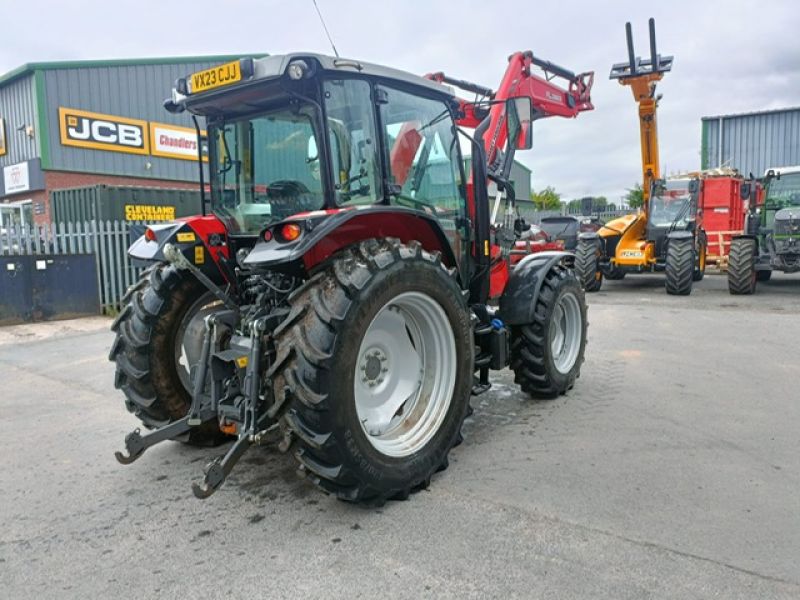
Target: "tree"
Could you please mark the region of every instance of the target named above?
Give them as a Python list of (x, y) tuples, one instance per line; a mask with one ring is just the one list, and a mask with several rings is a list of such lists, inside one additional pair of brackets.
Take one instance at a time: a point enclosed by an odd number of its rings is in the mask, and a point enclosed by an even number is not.
[(625, 198), (630, 208), (639, 208), (643, 206), (643, 189), (641, 183), (636, 183), (633, 188), (627, 189), (627, 193)]
[(553, 187), (549, 186), (543, 190), (538, 192), (531, 191), (531, 199), (538, 210), (559, 210), (561, 207), (561, 195), (556, 192)]

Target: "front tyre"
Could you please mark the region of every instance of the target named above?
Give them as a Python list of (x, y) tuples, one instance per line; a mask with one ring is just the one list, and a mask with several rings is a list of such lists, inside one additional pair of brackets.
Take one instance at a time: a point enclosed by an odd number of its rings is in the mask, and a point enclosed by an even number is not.
[(586, 307), (584, 294), (574, 274), (562, 266), (556, 264), (546, 276), (539, 294), (531, 323), (512, 328), (511, 351), (511, 367), (515, 374), (515, 382), (533, 398), (553, 398), (564, 393), (573, 387), (584, 359), (587, 331)]
[(692, 289), (695, 261), (694, 241), (690, 238), (668, 239), (668, 244), (665, 268), (665, 284), (667, 293), (671, 295), (689, 295)]
[(602, 285), (603, 275), (600, 265), (600, 248), (598, 243), (593, 240), (579, 240), (575, 254), (575, 272), (581, 285), (586, 292), (592, 292), (599, 291)]
[(277, 363), (275, 382), (276, 399), (285, 394), (290, 404), (284, 418), (298, 440), (297, 457), (313, 482), (343, 500), (379, 504), (388, 499), (408, 497), (409, 493), (427, 486), (433, 473), (446, 467), (450, 449), (460, 440), (461, 426), (466, 415), (471, 388), (474, 347), (468, 307), (453, 274), (446, 269), (437, 256), (424, 251), (418, 243), (402, 244), (395, 240), (370, 240), (346, 250), (292, 296), (290, 318), (276, 331)]
[(730, 295), (749, 295), (755, 292), (758, 276), (756, 268), (756, 255), (757, 249), (756, 240), (749, 238), (734, 238), (731, 243), (728, 264), (728, 284)]

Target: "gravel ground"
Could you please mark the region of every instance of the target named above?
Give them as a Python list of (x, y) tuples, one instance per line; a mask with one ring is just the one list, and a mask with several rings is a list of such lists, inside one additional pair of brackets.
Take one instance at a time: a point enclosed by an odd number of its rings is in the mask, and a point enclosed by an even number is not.
[(729, 297), (724, 278), (709, 275), (688, 298), (667, 297), (657, 275), (604, 283), (603, 291), (590, 297), (590, 339), (582, 375), (572, 393), (553, 401), (532, 402), (517, 392), (510, 372), (498, 373), (494, 389), (473, 401), (476, 412), (466, 425), (467, 441), (452, 452), (450, 468), (436, 477), (430, 489), (380, 509), (355, 507), (331, 499), (296, 477), (293, 459), (268, 447), (250, 450), (223, 489), (205, 502), (193, 498), (189, 484), (220, 449), (194, 449), (170, 442), (154, 448), (132, 466), (122, 467), (112, 457), (135, 424), (112, 385), (113, 366), (105, 359), (112, 340), (106, 319), (90, 319), (0, 329), (0, 456), (0, 584), (5, 598), (373, 598), (483, 598), (800, 598), (800, 453), (797, 342), (800, 331), (800, 277), (777, 277), (752, 297)]

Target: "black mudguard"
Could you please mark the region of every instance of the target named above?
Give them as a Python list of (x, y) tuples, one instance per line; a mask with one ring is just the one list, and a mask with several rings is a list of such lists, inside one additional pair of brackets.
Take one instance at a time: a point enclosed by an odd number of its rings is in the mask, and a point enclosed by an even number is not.
[(499, 303), (500, 316), (506, 325), (519, 325), (531, 323), (540, 291), (546, 275), (555, 264), (562, 264), (570, 268), (574, 266), (574, 254), (569, 252), (549, 251), (529, 255), (519, 262), (513, 270)]
[(163, 252), (165, 244), (169, 243), (179, 248), (184, 256), (214, 282), (220, 284), (226, 279), (221, 268), (200, 235), (186, 222), (170, 222), (172, 223), (152, 224), (147, 227), (155, 233), (156, 241), (148, 241), (143, 234), (130, 246), (128, 253), (135, 266), (147, 266), (155, 262), (167, 262)]

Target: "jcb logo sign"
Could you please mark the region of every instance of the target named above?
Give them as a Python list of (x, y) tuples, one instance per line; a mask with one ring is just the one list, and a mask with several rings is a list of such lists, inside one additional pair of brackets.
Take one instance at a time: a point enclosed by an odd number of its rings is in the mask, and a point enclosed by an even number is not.
[(149, 154), (149, 143), (147, 122), (145, 121), (114, 116), (60, 107), (59, 114), (61, 141), (63, 145), (139, 154)]

